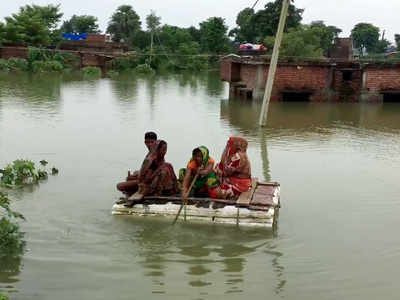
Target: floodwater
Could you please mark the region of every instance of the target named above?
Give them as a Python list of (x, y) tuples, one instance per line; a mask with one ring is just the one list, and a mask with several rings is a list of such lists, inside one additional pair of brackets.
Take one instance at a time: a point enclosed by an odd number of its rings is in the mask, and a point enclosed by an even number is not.
[[(0, 260), (0, 291), (15, 299), (252, 299), (398, 299), (400, 266), (400, 239), (398, 235), (400, 224), (400, 104), (335, 104), (279, 103), (270, 105), (268, 125), (264, 130), (257, 126), (260, 102), (228, 99), (228, 85), (219, 81), (217, 73), (191, 75), (160, 75), (149, 78), (127, 76), (116, 79), (82, 80), (71, 75), (57, 76), (0, 75), (0, 166), (17, 158), (28, 158), (37, 162), (44, 158), (60, 169), (60, 173), (38, 186), (12, 192), (14, 208), (24, 214), (27, 219), (21, 226), (26, 233), (27, 251), (22, 259)], [(281, 182), (281, 207), (278, 231), (229, 226), (181, 223), (171, 227), (171, 220), (114, 216), (110, 212), (112, 204), (119, 197), (114, 185), (126, 176), (127, 170), (138, 168), (146, 151), (143, 142), (143, 133), (152, 129), (168, 142), (167, 160), (177, 169), (186, 165), (193, 147), (204, 144), (209, 147), (212, 156), (218, 160), (229, 135), (240, 135), (247, 138), (253, 175), (261, 179)]]

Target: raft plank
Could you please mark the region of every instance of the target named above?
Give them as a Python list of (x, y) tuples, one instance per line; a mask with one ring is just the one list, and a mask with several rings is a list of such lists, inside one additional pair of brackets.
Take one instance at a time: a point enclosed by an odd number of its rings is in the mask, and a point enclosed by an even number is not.
[(251, 200), (256, 189), (258, 182), (258, 178), (252, 178), (252, 188), (248, 191), (241, 193), (241, 194), (236, 202), (237, 206), (249, 206)]
[[(190, 202), (217, 202), (226, 204), (230, 205), (234, 205), (236, 202), (235, 200), (219, 199), (210, 198), (202, 197), (189, 197), (187, 200)], [(172, 201), (177, 202), (182, 201), (182, 197), (178, 196), (147, 196), (142, 200), (157, 200)]]

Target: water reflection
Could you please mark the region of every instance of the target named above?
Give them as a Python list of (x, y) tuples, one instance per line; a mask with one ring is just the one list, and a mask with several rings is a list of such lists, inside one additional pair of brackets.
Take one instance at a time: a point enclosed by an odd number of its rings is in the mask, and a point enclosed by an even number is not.
[(138, 77), (133, 74), (127, 73), (122, 75), (116, 79), (110, 79), (111, 87), (113, 91), (116, 96), (116, 100), (118, 100), (120, 105), (125, 105), (134, 101), (138, 98)]
[[(398, 117), (400, 113), (400, 106), (392, 103), (379, 104), (347, 103), (305, 103), (271, 103), (269, 109), (267, 126), (265, 130), (269, 135), (283, 134), (288, 135), (293, 135), (313, 133), (317, 133), (319, 139), (320, 135), (332, 136), (332, 129), (342, 126), (347, 126), (357, 128), (363, 128), (381, 131), (400, 131), (400, 122), (398, 122)], [(261, 106), (261, 102), (238, 99), (232, 99), (221, 102), (220, 116), (222, 120), (228, 123), (244, 135), (254, 136), (258, 134), (258, 123)]]
[(0, 73), (0, 98), (19, 98), (25, 100), (19, 104), (35, 109), (39, 108), (39, 109), (48, 111), (52, 114), (59, 111), (61, 104), (60, 105), (61, 93), (61, 86), (66, 80), (61, 74), (47, 75), (42, 74), (36, 75), (32, 74), (6, 73), (8, 74)]
[(14, 283), (15, 285), (19, 281), (18, 277), (21, 271), (22, 267), (22, 258), (19, 256), (15, 257), (0, 257), (0, 292), (2, 288), (11, 291), (14, 289)]
[(273, 290), (278, 294), (282, 292), (285, 286), (284, 269), (280, 264), (281, 253), (275, 247), (273, 234), (270, 230), (250, 228), (240, 228), (220, 225), (216, 226), (204, 224), (182, 223), (172, 226), (166, 220), (154, 219), (141, 220), (137, 218), (118, 218), (115, 222), (123, 222), (125, 228), (133, 228), (136, 232), (131, 240), (133, 244), (131, 248), (140, 249), (136, 254), (145, 271), (144, 275), (152, 280), (153, 293), (161, 294), (174, 293), (174, 287), (179, 285), (179, 289), (185, 289), (181, 286), (186, 282), (187, 289), (195, 288), (199, 295), (207, 295), (215, 290), (219, 293), (228, 294), (245, 292), (247, 284), (253, 281), (264, 280), (253, 273), (254, 265), (259, 265), (258, 259), (261, 253), (262, 265), (269, 261), (272, 265), (257, 270), (257, 274), (261, 273), (266, 278), (276, 278), (269, 284), (274, 284)]
[(219, 77), (219, 72), (202, 72), (200, 73), (186, 72), (177, 76), (178, 81), (180, 87), (185, 87), (190, 86), (192, 94), (196, 93), (199, 87), (205, 87), (205, 90), (208, 96), (215, 97), (220, 97), (224, 90), (224, 82), (221, 81)]

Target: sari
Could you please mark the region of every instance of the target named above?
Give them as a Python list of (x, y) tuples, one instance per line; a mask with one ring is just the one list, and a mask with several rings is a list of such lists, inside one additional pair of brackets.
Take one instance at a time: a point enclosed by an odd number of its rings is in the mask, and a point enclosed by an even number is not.
[[(218, 186), (218, 181), (214, 172), (212, 172), (206, 175), (199, 175), (196, 180), (194, 184), (192, 189), (195, 195), (198, 194), (208, 194), (208, 191)], [(200, 146), (199, 148), (202, 153), (203, 159), (201, 165), (198, 165), (195, 159), (192, 157), (187, 165), (186, 169), (184, 168), (180, 169), (179, 174), (179, 180), (183, 183), (184, 178), (186, 174), (187, 168), (192, 170), (192, 174), (197, 174), (198, 169), (201, 167), (206, 167), (210, 163), (214, 164), (214, 159), (209, 156), (209, 152), (208, 148), (204, 146)]]
[(215, 167), (215, 171), (220, 182), (219, 186), (211, 190), (209, 193), (212, 198), (220, 198), (225, 199), (238, 197), (243, 192), (248, 191), (251, 187), (251, 167), (246, 153), (248, 144), (247, 140), (241, 137), (230, 137), (225, 148), (220, 161)]
[(143, 162), (138, 176), (139, 186), (139, 193), (143, 195), (152, 195), (156, 196), (161, 195), (172, 195), (177, 194), (179, 190), (178, 188), (177, 179), (171, 164), (166, 162), (164, 158), (167, 151), (167, 142), (158, 139), (151, 150), (146, 156)]

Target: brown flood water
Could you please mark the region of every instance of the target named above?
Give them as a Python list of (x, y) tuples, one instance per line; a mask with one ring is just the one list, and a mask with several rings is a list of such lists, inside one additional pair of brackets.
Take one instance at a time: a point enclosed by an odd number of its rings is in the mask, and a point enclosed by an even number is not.
[[(28, 250), (22, 259), (0, 260), (0, 291), (15, 299), (233, 299), (397, 299), (400, 264), (400, 241), (397, 231), (400, 225), (400, 104), (338, 104), (274, 103), (270, 105), (268, 126), (262, 130), (257, 125), (261, 103), (228, 99), (228, 85), (219, 81), (218, 74), (159, 75), (149, 78), (122, 76), (116, 79), (82, 80), (71, 75), (57, 76), (34, 76), (0, 73), (0, 166), (17, 158), (27, 158), (38, 161), (44, 158), (60, 169), (60, 175), (50, 178), (39, 187), (32, 187), (12, 193), (14, 207), (28, 218), (21, 226), (26, 233)], [(263, 229), (239, 228), (228, 226), (182, 223), (172, 227), (169, 220), (158, 218), (128, 218), (112, 216), (110, 212), (113, 201), (119, 197), (114, 185), (125, 176), (128, 169), (137, 169), (144, 155), (143, 132), (153, 130), (168, 142), (167, 160), (172, 163), (176, 171), (186, 165), (193, 147), (204, 144), (210, 149), (210, 155), (218, 160), (229, 135), (241, 135), (249, 140), (249, 153), (253, 175), (262, 179), (281, 182), (282, 206), (277, 234)]]

